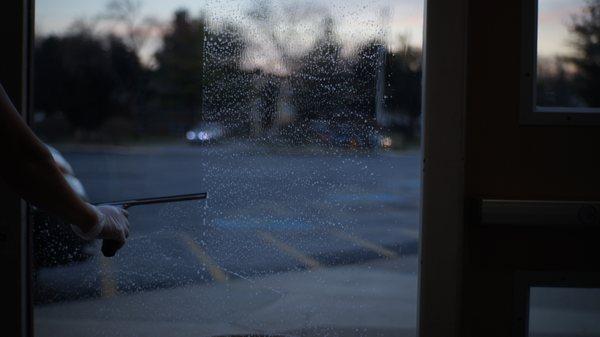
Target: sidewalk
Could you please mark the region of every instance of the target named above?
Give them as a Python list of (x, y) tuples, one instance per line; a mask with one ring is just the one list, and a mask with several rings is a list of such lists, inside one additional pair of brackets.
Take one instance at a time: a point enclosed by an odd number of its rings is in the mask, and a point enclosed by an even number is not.
[(146, 292), (130, 295), (38, 307), (35, 311), (36, 336), (90, 337), (103, 336), (137, 337), (142, 336), (180, 337), (219, 336), (235, 334), (254, 334), (279, 333), (297, 336), (365, 336), (396, 337), (415, 336), (417, 289), (416, 257), (377, 261), (367, 264), (328, 268), (271, 275), (263, 278), (231, 280), (220, 284), (190, 286)]

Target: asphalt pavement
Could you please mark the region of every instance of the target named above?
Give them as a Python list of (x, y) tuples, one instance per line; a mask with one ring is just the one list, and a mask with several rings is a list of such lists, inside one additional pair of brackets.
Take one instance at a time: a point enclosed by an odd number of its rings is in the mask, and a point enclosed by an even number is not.
[(420, 192), (420, 160), (418, 151), (396, 151), (310, 147), (285, 147), (239, 141), (205, 147), (183, 145), (122, 147), (78, 146), (58, 146), (85, 187), (92, 202), (203, 192), (208, 192), (209, 200), (157, 206), (145, 206), (130, 209), (132, 235), (126, 246), (112, 260), (97, 255), (85, 262), (39, 270), (35, 282), (37, 308), (41, 310), (47, 306), (97, 299), (103, 300), (199, 286), (218, 286), (246, 280), (253, 281), (288, 275), (362, 265), (383, 261), (396, 261), (396, 272), (415, 273), (402, 269), (402, 260), (416, 257), (418, 244), (418, 215)]
[(367, 263), (316, 269), (310, 272), (302, 271), (280, 273), (258, 278), (238, 279), (216, 284), (199, 284), (132, 294), (45, 305), (36, 309), (35, 331), (37, 337), (116, 337), (183, 337), (220, 336), (257, 337), (261, 336), (334, 337), (416, 337), (417, 276), (415, 256), (401, 259), (374, 260)]

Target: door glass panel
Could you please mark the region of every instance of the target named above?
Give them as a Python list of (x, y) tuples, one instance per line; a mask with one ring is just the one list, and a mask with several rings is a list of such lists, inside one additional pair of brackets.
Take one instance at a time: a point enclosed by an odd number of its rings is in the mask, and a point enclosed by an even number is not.
[(97, 202), (203, 192), (209, 195), (208, 200), (131, 208), (131, 239), (115, 258), (104, 258), (99, 252), (99, 242), (88, 244), (77, 240), (60, 221), (34, 209), (35, 293), (35, 327), (37, 336), (222, 336), (238, 334), (275, 334), (313, 336), (415, 336), (420, 185), (419, 155), (422, 1), (387, 0), (369, 1), (237, 1), (217, 2), (181, 1), (101, 1), (37, 0), (36, 15), (34, 129), (51, 146), (68, 179), (86, 201)]
[(537, 73), (537, 105), (543, 107), (565, 107), (596, 108), (600, 107), (600, 64), (598, 60), (600, 56), (600, 2), (593, 0), (538, 0)]
[(600, 289), (594, 288), (569, 288), (547, 287), (530, 287), (529, 334), (530, 337), (571, 337), (573, 336), (584, 337), (600, 336)]

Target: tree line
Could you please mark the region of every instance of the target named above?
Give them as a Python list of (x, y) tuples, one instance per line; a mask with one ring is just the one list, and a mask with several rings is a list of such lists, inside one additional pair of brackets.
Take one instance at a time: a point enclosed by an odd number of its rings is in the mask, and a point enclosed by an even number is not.
[[(364, 43), (349, 54), (343, 54), (343, 45), (336, 35), (334, 19), (323, 17), (315, 42), (303, 53), (296, 55), (285, 49), (286, 41), (278, 40), (274, 31), (268, 30), (276, 24), (272, 8), (264, 3), (248, 14), (267, 39), (271, 39), (274, 52), (282, 58), (285, 69), (282, 74), (259, 68), (250, 69), (244, 62), (248, 50), (254, 46), (241, 27), (229, 21), (212, 26), (202, 14), (194, 17), (185, 10), (176, 11), (160, 38), (160, 47), (152, 54), (153, 64), (141, 62), (139, 43), (133, 19), (127, 19), (135, 9), (128, 0), (112, 1), (114, 17), (124, 18), (131, 34), (97, 33), (86, 24), (78, 23), (65, 34), (39, 37), (35, 43), (34, 66), (34, 110), (47, 119), (58, 116), (65, 118), (71, 131), (85, 137), (102, 131), (111, 120), (121, 120), (123, 132), (130, 136), (165, 135), (178, 135), (202, 121), (219, 121), (244, 132), (258, 123), (262, 129), (272, 128), (284, 102), (293, 110), (294, 118), (289, 123), (301, 126), (314, 119), (334, 123), (343, 122), (385, 127), (401, 131), (409, 138), (416, 137), (421, 106), (421, 51), (405, 43), (400, 50), (391, 50), (381, 41), (374, 39)], [(551, 64), (541, 59), (538, 67), (538, 104), (548, 106), (600, 106), (600, 0), (589, 0), (584, 11), (573, 18), (569, 26), (574, 53), (567, 57), (560, 57)], [(283, 20), (294, 21), (294, 13), (287, 13)], [(299, 17), (311, 14), (295, 13)]]
[(334, 19), (325, 18), (314, 44), (302, 55), (288, 56), (286, 63), (290, 67), (282, 74), (260, 68), (252, 68), (243, 63), (251, 43), (241, 27), (231, 22), (210, 25), (204, 15), (192, 16), (185, 10), (177, 10), (161, 37), (160, 47), (152, 54), (153, 64), (142, 63), (139, 48), (131, 35), (99, 34), (85, 24), (77, 24), (65, 34), (39, 37), (35, 43), (34, 66), (34, 110), (47, 119), (64, 118), (73, 132), (84, 138), (99, 132), (112, 120), (121, 120), (126, 126), (124, 132), (132, 136), (163, 135), (181, 136), (184, 131), (203, 121), (220, 121), (243, 132), (258, 122), (264, 131), (273, 127), (283, 101), (293, 108), (294, 118), (289, 123), (300, 125), (312, 120), (353, 123), (376, 126), (378, 113), (401, 116), (384, 126), (399, 129), (413, 137), (420, 112), (420, 81), (421, 75), (420, 50), (406, 44), (400, 52), (389, 50), (384, 43), (375, 39), (363, 44), (346, 56), (343, 52), (343, 46), (336, 35)]
[(537, 105), (551, 107), (600, 107), (600, 0), (588, 0), (582, 12), (572, 17), (568, 27), (571, 38), (569, 42), (573, 53), (567, 56), (559, 56), (554, 59), (538, 59)]

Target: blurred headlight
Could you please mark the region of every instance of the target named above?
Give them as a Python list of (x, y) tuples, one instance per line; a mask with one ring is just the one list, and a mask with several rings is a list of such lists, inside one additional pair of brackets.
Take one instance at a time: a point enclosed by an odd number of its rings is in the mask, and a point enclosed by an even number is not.
[(196, 139), (196, 136), (195, 132), (191, 131), (190, 131), (186, 133), (186, 138), (191, 141), (192, 140)]
[(197, 136), (199, 140), (208, 140), (209, 138), (209, 136), (207, 132), (201, 131), (202, 132), (198, 132)]

